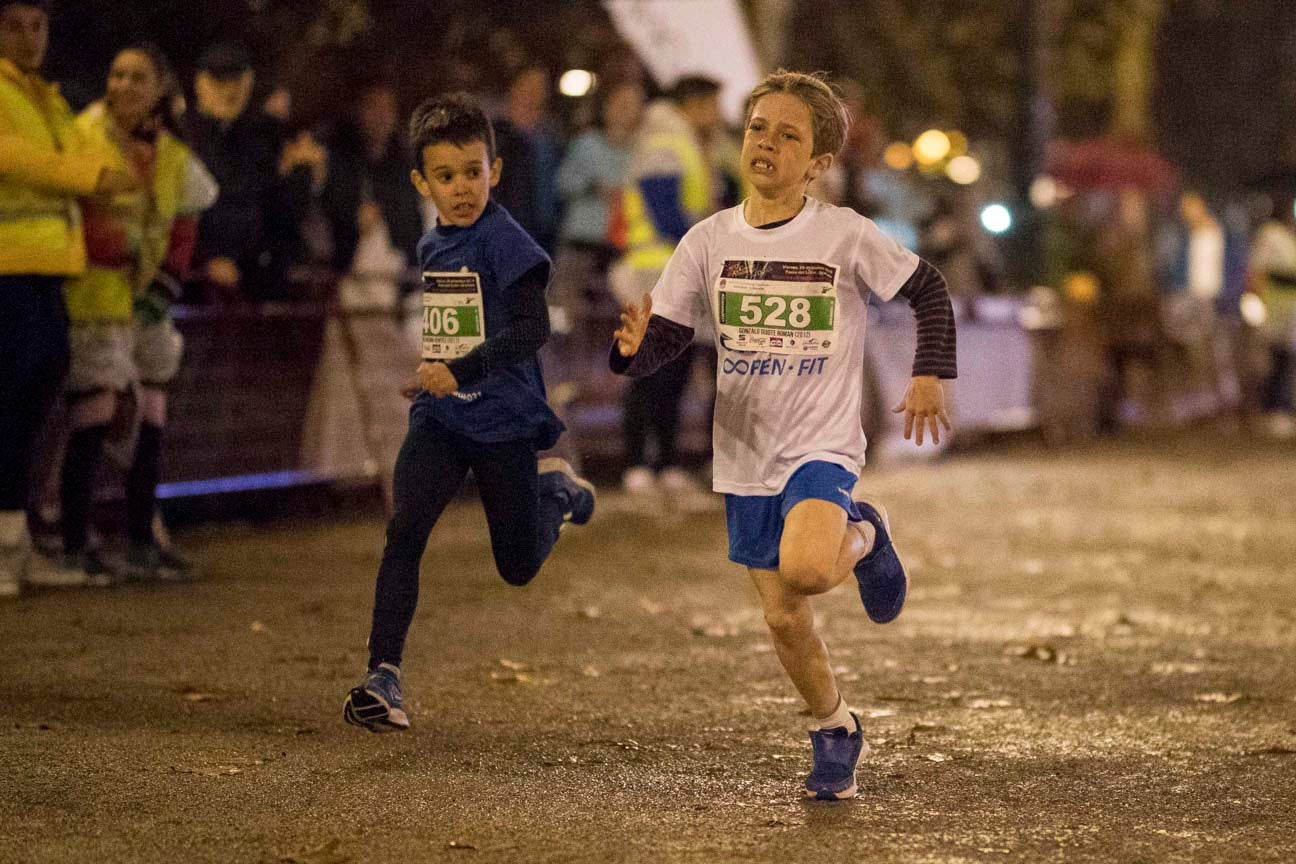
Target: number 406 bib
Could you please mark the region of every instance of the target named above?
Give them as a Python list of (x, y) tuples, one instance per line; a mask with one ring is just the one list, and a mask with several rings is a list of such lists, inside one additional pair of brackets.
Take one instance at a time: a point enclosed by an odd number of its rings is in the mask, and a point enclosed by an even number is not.
[(730, 350), (793, 354), (827, 355), (833, 352), (838, 341), (837, 290), (837, 268), (823, 263), (752, 260), (726, 260), (717, 283), (715, 308), (718, 319), (718, 331), (724, 345)]
[(424, 272), (422, 340), (422, 360), (451, 360), (464, 356), (485, 340), (485, 331), (480, 276), (474, 272)]

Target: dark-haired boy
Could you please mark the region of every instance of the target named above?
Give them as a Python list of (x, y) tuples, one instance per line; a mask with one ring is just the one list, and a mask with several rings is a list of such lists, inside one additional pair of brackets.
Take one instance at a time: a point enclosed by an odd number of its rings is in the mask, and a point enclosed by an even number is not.
[(410, 725), (401, 698), (400, 666), (404, 642), (417, 602), (420, 560), (432, 527), (472, 469), (478, 485), (499, 573), (512, 586), (529, 584), (547, 558), (564, 523), (585, 524), (594, 513), (594, 490), (561, 459), (537, 460), (537, 451), (553, 447), (564, 427), (548, 406), (537, 353), (550, 334), (545, 294), (551, 260), (505, 210), (488, 199), (502, 171), (489, 121), (469, 96), (455, 95), (427, 101), (414, 112), (409, 133), (416, 166), (410, 176), (419, 193), (435, 205), (439, 222), (417, 245), (425, 283), (423, 362), (419, 365), (408, 432), (396, 464), (394, 486), (395, 507), (378, 576), (366, 678), (348, 694), (344, 707), (345, 720), (375, 732), (404, 730)]

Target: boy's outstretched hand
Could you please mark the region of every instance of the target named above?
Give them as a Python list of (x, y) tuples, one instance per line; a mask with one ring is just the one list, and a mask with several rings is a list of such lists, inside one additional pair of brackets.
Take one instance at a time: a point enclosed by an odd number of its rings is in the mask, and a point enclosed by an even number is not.
[(631, 357), (637, 353), (642, 342), (651, 316), (652, 302), (651, 295), (645, 294), (642, 305), (630, 304), (623, 307), (620, 315), (621, 327), (614, 332), (619, 354), (623, 357)]
[(937, 445), (940, 441), (940, 428), (942, 424), (947, 431), (952, 431), (952, 426), (944, 407), (944, 393), (940, 380), (935, 376), (914, 376), (901, 402), (894, 408), (893, 413), (904, 413), (904, 437), (907, 441), (912, 435), (917, 446), (923, 445), (925, 428), (930, 428), (932, 442)]
[(422, 361), (418, 368), (418, 381), (419, 387), (437, 398), (442, 398), (456, 391), (459, 386), (457, 380), (446, 364), (440, 361)]

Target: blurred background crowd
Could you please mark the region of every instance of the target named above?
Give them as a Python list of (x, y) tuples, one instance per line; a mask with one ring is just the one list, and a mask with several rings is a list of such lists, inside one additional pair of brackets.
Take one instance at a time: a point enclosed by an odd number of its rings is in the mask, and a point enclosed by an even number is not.
[[(1038, 430), (1055, 445), (1123, 430), (1213, 423), (1238, 434), (1296, 438), (1296, 129), (1289, 106), (1296, 93), (1296, 10), (1278, 1), (1239, 5), (1205, 0), (1047, 0), (959, 3), (929, 0), (492, 3), (362, 0), (67, 3), (0, 0), (0, 304), (5, 304), (3, 407), (7, 461), (0, 544), (13, 559), (31, 532), (56, 564), (51, 585), (113, 580), (123, 564), (98, 554), (96, 500), (125, 500), (126, 564), (135, 575), (189, 577), (193, 569), (170, 545), (155, 502), (297, 484), (386, 481), (403, 433), (405, 405), (397, 392), (417, 363), (421, 299), (414, 245), (434, 219), (411, 185), (404, 121), (417, 101), (436, 92), (467, 90), (490, 107), (505, 168), (495, 196), (555, 259), (550, 300), (554, 337), (545, 355), (552, 398), (572, 428), (568, 446), (634, 495), (684, 494), (704, 487), (714, 354), (704, 341), (652, 378), (626, 386), (606, 372), (606, 351), (620, 301), (650, 288), (655, 269), (641, 238), (669, 247), (694, 222), (744, 197), (737, 166), (742, 97), (764, 68), (827, 69), (854, 118), (845, 150), (813, 194), (863, 213), (943, 271), (959, 306), (962, 375), (954, 401), (964, 431)], [(882, 404), (903, 369), (908, 322), (877, 308), (865, 428), (886, 445)]]

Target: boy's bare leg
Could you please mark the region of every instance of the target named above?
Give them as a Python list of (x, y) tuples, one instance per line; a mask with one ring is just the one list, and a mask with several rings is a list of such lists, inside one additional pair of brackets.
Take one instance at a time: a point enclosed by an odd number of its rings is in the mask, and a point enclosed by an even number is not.
[(840, 696), (825, 644), (816, 631), (810, 597), (830, 590), (840, 584), (866, 552), (871, 541), (858, 530), (847, 526), (845, 511), (833, 502), (811, 499), (796, 504), (786, 518), (780, 548), (780, 570), (776, 571), (748, 568), (760, 596), (766, 622), (770, 629), (780, 662), (815, 717), (826, 717), (836, 710)]
[(816, 631), (810, 597), (788, 590), (778, 572), (749, 568), (749, 573), (760, 595), (765, 619), (771, 633), (777, 655), (785, 671), (815, 717), (826, 717), (836, 710), (840, 697), (825, 644)]

